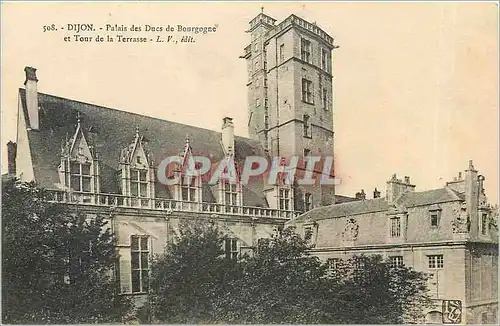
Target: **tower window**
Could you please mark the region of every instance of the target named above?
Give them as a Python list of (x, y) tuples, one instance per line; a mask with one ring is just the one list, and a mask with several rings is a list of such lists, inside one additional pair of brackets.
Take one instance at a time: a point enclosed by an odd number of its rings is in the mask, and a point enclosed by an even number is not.
[(307, 62), (310, 62), (311, 54), (311, 43), (309, 40), (302, 38), (301, 41), (301, 59)]
[(286, 45), (282, 44), (281, 43), (279, 50), (279, 58), (280, 62), (283, 62), (284, 60), (284, 46)]
[(313, 103), (312, 88), (312, 81), (308, 80), (304, 78), (303, 80), (302, 78), (302, 101), (312, 104)]
[(304, 130), (304, 137), (309, 138), (313, 137), (312, 136), (310, 123), (308, 114), (303, 116), (303, 120), (304, 126), (303, 124)]
[(280, 190), (279, 188), (279, 209), (282, 210), (289, 210), (291, 209), (290, 205), (291, 199), (291, 193), (290, 189), (285, 189), (281, 188)]
[(488, 230), (488, 214), (484, 213), (483, 213), (481, 219), (481, 233), (484, 235), (486, 235)]
[(305, 211), (308, 211), (312, 209), (313, 208), (312, 195), (311, 193), (305, 193), (304, 200), (305, 207)]
[(323, 109), (328, 110), (328, 92), (327, 88), (323, 88), (322, 91), (322, 101)]
[(331, 72), (330, 56), (329, 55), (328, 50), (324, 49), (322, 49), (321, 52), (321, 68), (329, 73)]

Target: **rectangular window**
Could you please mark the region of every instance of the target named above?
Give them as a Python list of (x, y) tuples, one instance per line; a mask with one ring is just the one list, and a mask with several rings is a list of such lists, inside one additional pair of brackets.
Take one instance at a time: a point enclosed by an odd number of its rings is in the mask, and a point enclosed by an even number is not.
[(304, 115), (303, 118), (303, 122), (304, 134), (303, 136), (307, 138), (311, 138), (312, 137), (311, 128), (310, 124), (309, 117), (308, 115)]
[(311, 193), (305, 193), (304, 200), (305, 207), (305, 211), (308, 211), (312, 209), (313, 208), (312, 195)]
[(321, 49), (321, 68), (326, 71), (327, 69), (327, 53), (325, 49)]
[(328, 110), (328, 93), (327, 88), (323, 88), (322, 91), (322, 102), (323, 108), (324, 110)]
[(311, 149), (305, 148), (304, 148), (303, 152), (303, 156), (305, 157), (309, 156), (311, 151), (309, 150)]
[(438, 227), (439, 223), (439, 215), (437, 211), (432, 211), (430, 214), (430, 223), (431, 227)]
[(279, 209), (282, 210), (291, 210), (291, 204), (290, 206), (291, 198), (291, 193), (290, 189), (279, 189)]
[(132, 283), (132, 293), (141, 293), (148, 292), (149, 288), (149, 252), (150, 254), (149, 245), (149, 236), (131, 236), (131, 261)]
[(327, 258), (327, 263), (328, 271), (331, 273), (335, 272), (340, 266), (340, 259), (338, 258), (329, 258), (328, 260)]
[(301, 59), (307, 62), (310, 62), (311, 54), (311, 43), (309, 40), (302, 38), (301, 41)]
[(236, 259), (238, 255), (238, 239), (234, 238), (230, 239), (226, 239), (225, 242), (225, 250), (226, 258), (232, 259)]
[(444, 260), (443, 255), (428, 255), (428, 265), (429, 269), (434, 269), (443, 268), (444, 264)]
[(403, 267), (404, 265), (403, 260), (403, 256), (392, 256), (390, 257), (389, 258), (389, 264), (391, 268), (396, 268)]
[(70, 188), (76, 191), (87, 192), (91, 192), (91, 183), (90, 164), (85, 164), (74, 162), (70, 162)]
[(312, 238), (312, 227), (308, 226), (304, 228), (304, 240), (306, 241), (310, 241)]
[(481, 219), (481, 233), (484, 235), (486, 235), (488, 230), (488, 214), (484, 213), (483, 213)]
[(148, 197), (147, 189), (148, 184), (147, 179), (147, 171), (143, 170), (131, 169), (130, 172), (130, 177), (131, 195), (135, 197)]
[(390, 224), (391, 222), (390, 229), (390, 236), (393, 237), (400, 237), (401, 235), (401, 221), (400, 217), (395, 217), (390, 219)]
[(181, 179), (181, 184), (182, 200), (185, 201), (196, 201), (196, 178), (194, 177), (190, 177), (188, 181), (190, 182), (186, 182), (184, 175)]
[(321, 68), (325, 71), (329, 73), (331, 73), (331, 68), (330, 55), (328, 50), (324, 49), (322, 49), (321, 52)]
[(279, 54), (280, 62), (281, 64), (284, 60), (284, 46), (286, 45), (282, 44), (280, 45)]
[(237, 185), (226, 180), (225, 182), (224, 180), (224, 192), (225, 196), (224, 199), (224, 203), (227, 205), (237, 205)]
[(302, 80), (302, 101), (312, 104), (313, 103), (312, 88), (312, 81), (311, 81), (304, 78)]

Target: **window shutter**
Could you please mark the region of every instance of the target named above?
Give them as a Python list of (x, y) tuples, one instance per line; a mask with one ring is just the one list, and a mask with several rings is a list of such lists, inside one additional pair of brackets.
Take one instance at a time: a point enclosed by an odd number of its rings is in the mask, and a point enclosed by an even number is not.
[(124, 293), (131, 293), (131, 261), (122, 256), (120, 256), (120, 282), (121, 292)]

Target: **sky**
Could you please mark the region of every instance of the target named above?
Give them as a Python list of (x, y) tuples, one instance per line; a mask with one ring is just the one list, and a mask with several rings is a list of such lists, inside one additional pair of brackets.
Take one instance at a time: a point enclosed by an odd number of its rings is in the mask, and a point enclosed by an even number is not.
[[(339, 47), (333, 54), (334, 96), (335, 171), (342, 184), (336, 187), (337, 194), (352, 195), (364, 188), (370, 199), (374, 188), (385, 191), (387, 181), (394, 172), (400, 177), (410, 176), (418, 191), (441, 187), (467, 168), (470, 158), (485, 180), (486, 193), (492, 203), (498, 203), (498, 12), (497, 3), (361, 3), (357, 2), (327, 3), (273, 3), (269, 2), (235, 3), (4, 3), (2, 7), (1, 110), (2, 173), (6, 172), (6, 142), (16, 139), (17, 95), (19, 87), (23, 87), (25, 66), (37, 67), (38, 91), (49, 94), (219, 131), (224, 116), (234, 117), (236, 135), (247, 136), (247, 120), (246, 61), (239, 58), (249, 41), (248, 22), (264, 8), (264, 12), (280, 22), (292, 13), (315, 23), (333, 37)], [(43, 25), (67, 26), (68, 23), (92, 23), (99, 27), (109, 24), (165, 26), (182, 24), (188, 26), (218, 26), (217, 32), (198, 37), (193, 44), (64, 42), (67, 31), (43, 31)]]

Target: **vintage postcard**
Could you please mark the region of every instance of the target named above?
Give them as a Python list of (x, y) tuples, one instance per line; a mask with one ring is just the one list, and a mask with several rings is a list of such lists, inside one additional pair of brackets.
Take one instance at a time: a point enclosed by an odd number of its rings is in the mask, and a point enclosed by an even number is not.
[(88, 324), (92, 323), (191, 324), (498, 324), (498, 104), (498, 2), (124, 2), (5, 2), (1, 3), (2, 257), (2, 324)]

